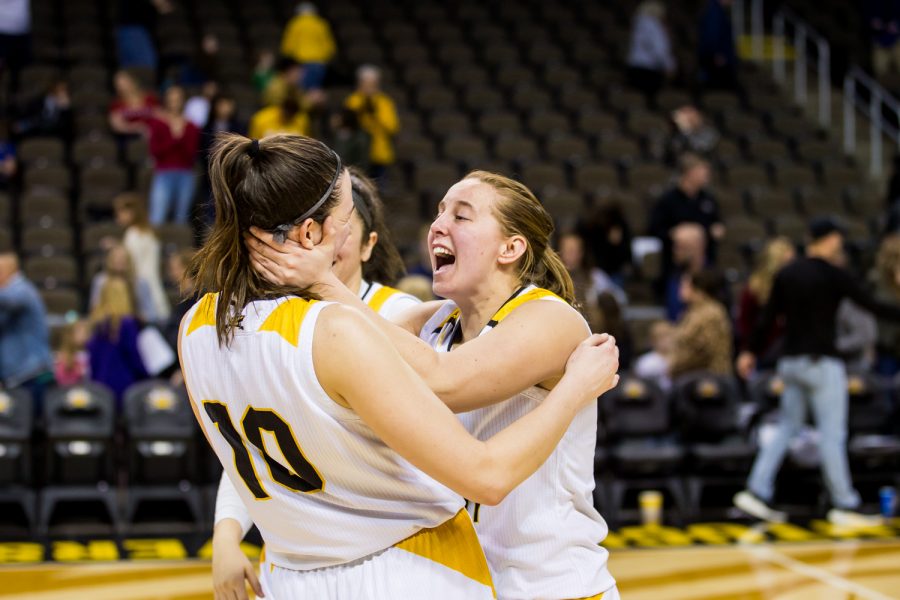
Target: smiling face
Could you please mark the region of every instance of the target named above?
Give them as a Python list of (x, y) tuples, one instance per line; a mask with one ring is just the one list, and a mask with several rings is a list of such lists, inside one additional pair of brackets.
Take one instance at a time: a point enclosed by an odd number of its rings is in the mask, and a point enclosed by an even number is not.
[(432, 267), (434, 272), (433, 289), (437, 295), (452, 299), (468, 295), (476, 289), (479, 283), (489, 279), (500, 266), (498, 259), (503, 251), (506, 241), (492, 208), (497, 199), (497, 193), (491, 186), (476, 179), (465, 179), (452, 186), (438, 206), (438, 214), (429, 231), (428, 242)]

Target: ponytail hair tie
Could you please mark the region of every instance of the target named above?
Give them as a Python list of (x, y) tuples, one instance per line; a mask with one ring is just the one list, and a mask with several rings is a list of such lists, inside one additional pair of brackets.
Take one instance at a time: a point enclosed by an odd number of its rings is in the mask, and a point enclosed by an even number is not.
[(258, 139), (253, 139), (250, 145), (247, 150), (247, 154), (252, 158), (256, 158), (259, 153), (260, 148)]

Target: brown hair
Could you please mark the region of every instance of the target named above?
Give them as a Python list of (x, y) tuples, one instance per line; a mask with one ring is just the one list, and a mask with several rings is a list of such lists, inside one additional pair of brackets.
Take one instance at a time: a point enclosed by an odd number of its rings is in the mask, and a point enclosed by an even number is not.
[(91, 312), (90, 319), (95, 330), (102, 327), (108, 327), (109, 338), (113, 341), (118, 340), (122, 320), (129, 317), (134, 318), (135, 312), (133, 300), (128, 281), (121, 277), (109, 277), (102, 285), (97, 303)]
[(786, 263), (785, 258), (794, 251), (794, 244), (786, 237), (775, 237), (767, 243), (757, 258), (757, 264), (748, 281), (748, 287), (761, 305), (767, 304), (776, 275)]
[(876, 267), (878, 275), (883, 286), (892, 292), (895, 296), (900, 296), (900, 287), (897, 283), (896, 273), (900, 268), (900, 235), (892, 234), (884, 238), (878, 250), (876, 258)]
[(364, 215), (360, 210), (356, 211), (363, 224), (362, 245), (366, 244), (371, 233), (377, 233), (377, 242), (373, 249), (369, 260), (362, 264), (363, 276), (367, 281), (380, 283), (386, 285), (394, 285), (405, 273), (405, 265), (388, 229), (385, 222), (385, 209), (375, 184), (356, 167), (349, 167), (354, 199), (354, 203), (361, 200), (369, 215)]
[(223, 133), (218, 135), (210, 157), (209, 173), (216, 213), (216, 218), (205, 243), (192, 260), (188, 271), (196, 281), (198, 293), (219, 292), (216, 313), (216, 328), (220, 344), (229, 344), (245, 306), (251, 301), (293, 295), (308, 298), (314, 297), (309, 290), (275, 285), (262, 278), (252, 267), (242, 235), (252, 226), (271, 231), (283, 225), (293, 223), (319, 201), (337, 176), (338, 180), (329, 197), (309, 216), (320, 224), (337, 204), (340, 192), (339, 157), (327, 146), (318, 140), (298, 135), (273, 135), (257, 141), (235, 134)]
[(557, 254), (550, 246), (550, 239), (554, 229), (552, 218), (530, 189), (520, 182), (498, 174), (485, 171), (475, 170), (466, 175), (465, 179), (476, 179), (494, 188), (501, 200), (493, 205), (493, 211), (506, 236), (521, 235), (527, 241), (525, 253), (518, 264), (518, 273), (521, 283), (532, 283), (553, 292), (571, 304), (575, 302), (574, 286), (571, 277)]
[(142, 230), (154, 232), (148, 218), (146, 202), (142, 196), (135, 192), (124, 192), (116, 196), (113, 201), (114, 208), (117, 212), (123, 210), (132, 212), (133, 217), (133, 221), (132, 225)]

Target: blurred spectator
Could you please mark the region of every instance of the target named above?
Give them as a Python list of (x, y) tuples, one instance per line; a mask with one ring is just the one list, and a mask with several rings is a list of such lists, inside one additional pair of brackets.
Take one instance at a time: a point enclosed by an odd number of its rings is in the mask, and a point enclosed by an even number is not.
[(117, 17), (115, 33), (118, 58), (118, 63), (121, 68), (136, 67), (145, 67), (156, 70), (158, 63), (157, 53), (153, 40), (156, 25), (157, 15), (170, 13), (174, 9), (168, 0), (118, 0), (116, 13)]
[(262, 96), (262, 103), (264, 107), (280, 105), (284, 100), (290, 98), (302, 104), (302, 95), (298, 87), (302, 73), (302, 69), (298, 63), (291, 58), (283, 57), (278, 60), (274, 73), (264, 90)]
[(592, 266), (590, 258), (585, 251), (583, 238), (576, 233), (563, 233), (558, 242), (558, 254), (573, 280), (576, 298), (593, 331), (602, 331), (603, 317), (598, 301), (600, 294), (611, 293), (620, 304), (627, 304), (627, 299), (623, 291), (600, 269)]
[(109, 125), (121, 145), (140, 134), (144, 133), (146, 129), (146, 121), (152, 115), (159, 105), (159, 100), (153, 92), (145, 92), (137, 78), (130, 72), (126, 70), (119, 70), (114, 74), (113, 83), (116, 95), (115, 99), (111, 102), (108, 113)]
[(842, 225), (833, 218), (821, 217), (812, 220), (809, 225), (810, 241), (806, 248), (806, 256), (793, 261), (777, 275), (759, 327), (750, 346), (750, 352), (743, 352), (738, 356), (737, 369), (742, 378), (749, 377), (765, 341), (764, 336), (777, 316), (783, 315), (785, 320), (784, 351), (778, 362), (777, 371), (785, 386), (780, 401), (780, 419), (776, 435), (768, 444), (762, 445), (752, 468), (746, 490), (735, 496), (735, 504), (744, 511), (765, 520), (782, 520), (785, 516), (769, 507), (774, 495), (775, 479), (790, 443), (803, 426), (807, 409), (812, 410), (820, 436), (821, 467), (834, 509), (828, 512), (828, 520), (837, 525), (875, 525), (881, 522), (857, 513), (862, 501), (853, 486), (847, 461), (846, 442), (848, 431), (848, 398), (846, 368), (835, 347), (838, 308), (842, 299), (849, 298), (859, 305), (885, 318), (900, 322), (900, 306), (877, 302), (862, 290), (847, 271), (834, 265), (843, 252), (844, 232)]
[(200, 94), (195, 95), (188, 99), (185, 105), (184, 112), (185, 118), (199, 128), (204, 128), (209, 118), (212, 102), (219, 92), (219, 86), (217, 82), (213, 80), (208, 80), (202, 84)]
[(619, 301), (611, 291), (605, 291), (597, 295), (596, 303), (599, 317), (596, 332), (608, 333), (616, 338), (616, 344), (620, 351), (619, 360), (620, 368), (626, 370), (630, 368), (633, 355), (633, 342), (629, 327), (624, 318), (622, 308), (625, 303)]
[(651, 350), (637, 358), (634, 365), (634, 373), (639, 377), (653, 381), (664, 391), (668, 392), (671, 388), (672, 382), (669, 376), (669, 362), (673, 347), (674, 333), (674, 327), (669, 321), (661, 320), (653, 323), (650, 328), (650, 334)]
[(331, 120), (332, 140), (330, 145), (341, 158), (345, 165), (358, 167), (364, 172), (369, 170), (369, 154), (370, 140), (368, 134), (361, 129), (357, 113), (347, 108), (343, 108), (332, 115)]
[(319, 16), (315, 5), (309, 2), (303, 2), (298, 5), (296, 14), (287, 25), (282, 39), (281, 53), (292, 58), (303, 67), (302, 88), (306, 90), (321, 89), (326, 75), (327, 65), (332, 59), (335, 53), (335, 43), (330, 26), (326, 20)]
[(275, 73), (275, 54), (270, 50), (262, 50), (259, 54), (254, 70), (252, 80), (253, 85), (257, 92), (262, 93), (268, 86)]
[(719, 141), (720, 136), (716, 128), (706, 120), (702, 112), (694, 106), (687, 105), (674, 110), (671, 114), (674, 130), (669, 142), (668, 153), (670, 163), (676, 162), (677, 158), (687, 152), (691, 152), (709, 160)]
[(179, 290), (180, 302), (174, 306), (169, 316), (168, 321), (162, 333), (172, 348), (177, 348), (178, 332), (182, 318), (198, 299), (195, 290), (195, 283), (189, 272), (189, 266), (195, 254), (194, 249), (185, 249), (172, 253), (167, 259), (167, 278), (170, 284)]
[(657, 290), (661, 294), (674, 269), (673, 257), (672, 232), (675, 226), (684, 223), (695, 223), (702, 226), (706, 234), (706, 259), (708, 264), (714, 264), (716, 243), (725, 236), (725, 227), (720, 216), (718, 203), (706, 189), (710, 181), (710, 167), (707, 161), (692, 152), (681, 156), (679, 162), (680, 174), (675, 186), (663, 194), (656, 202), (651, 212), (648, 228), (649, 234), (662, 240), (662, 277)]
[[(875, 282), (874, 295), (877, 300), (884, 303), (900, 304), (900, 235), (893, 234), (884, 238), (879, 248), (875, 263)], [(878, 334), (877, 347), (877, 371), (884, 376), (893, 377), (900, 371), (900, 325), (887, 319), (878, 318), (877, 323)]]
[(361, 127), (369, 134), (371, 141), (369, 156), (370, 162), (370, 176), (379, 182), (387, 169), (395, 160), (392, 138), (399, 132), (400, 124), (394, 102), (389, 96), (380, 90), (380, 69), (371, 65), (363, 65), (357, 71), (357, 88), (345, 101), (345, 106), (357, 113)]
[(134, 270), (128, 250), (119, 242), (107, 249), (103, 270), (94, 275), (91, 284), (89, 303), (89, 310), (94, 310), (100, 299), (100, 291), (107, 280), (111, 278), (121, 278), (128, 282), (133, 304), (137, 307), (139, 317), (146, 322), (157, 322), (162, 318), (154, 312), (155, 306), (152, 300), (152, 294), (150, 286), (147, 281), (136, 276)]
[(90, 374), (90, 361), (87, 351), (87, 346), (91, 333), (90, 323), (85, 320), (77, 320), (66, 325), (62, 330), (59, 349), (56, 353), (54, 365), (54, 375), (56, 383), (61, 386), (67, 386), (82, 383), (88, 379)]
[(31, 21), (30, 0), (4, 0), (0, 5), (0, 74), (8, 68), (12, 71), (14, 85), (17, 81), (18, 73), (22, 67), (29, 63), (31, 59)]
[(148, 375), (138, 350), (137, 341), (140, 327), (136, 318), (128, 283), (121, 277), (111, 277), (105, 281), (100, 291), (98, 302), (91, 312), (90, 318), (93, 328), (93, 333), (87, 345), (90, 361), (91, 376), (93, 380), (105, 384), (115, 393), (117, 404), (121, 409), (122, 394), (129, 386), (148, 377)]
[(67, 141), (71, 139), (72, 131), (72, 118), (71, 101), (67, 82), (63, 80), (57, 80), (52, 83), (43, 95), (27, 103), (22, 109), (19, 117), (14, 124), (14, 134), (21, 137), (32, 136), (55, 136)]
[(882, 78), (893, 66), (893, 70), (900, 70), (900, 16), (900, 0), (867, 0), (865, 4), (865, 15), (872, 44), (872, 67), (876, 78)]
[(180, 85), (191, 86), (219, 80), (220, 64), (219, 51), (220, 47), (218, 37), (212, 33), (207, 33), (202, 36), (199, 46), (192, 59), (185, 60), (177, 81)]
[[(768, 242), (756, 258), (757, 264), (746, 285), (741, 292), (736, 321), (737, 334), (741, 350), (747, 350), (754, 334), (764, 307), (768, 301), (773, 282), (778, 272), (795, 258), (796, 254), (793, 243), (788, 238), (778, 237)], [(780, 351), (780, 339), (783, 334), (783, 323), (776, 321), (766, 336), (765, 346), (761, 353), (759, 361), (763, 368), (768, 368), (774, 365)]]
[(260, 139), (272, 134), (281, 133), (304, 135), (310, 135), (310, 127), (308, 115), (302, 111), (300, 105), (296, 99), (288, 97), (283, 100), (280, 105), (263, 108), (252, 116), (249, 127), (249, 138)]
[(656, 97), (668, 78), (672, 77), (676, 70), (676, 61), (665, 21), (666, 9), (662, 2), (647, 0), (638, 5), (632, 28), (627, 59), (629, 81), (632, 86), (646, 95), (648, 107), (656, 108)]
[(887, 194), (885, 199), (885, 203), (887, 214), (885, 225), (885, 232), (889, 234), (894, 233), (900, 233), (900, 154), (894, 156), (892, 172), (889, 181)]
[(194, 168), (198, 154), (200, 139), (200, 131), (194, 124), (186, 120), (183, 115), (185, 99), (183, 87), (171, 86), (165, 91), (165, 107), (148, 120), (149, 151), (154, 161), (154, 173), (150, 189), (149, 210), (151, 223), (157, 225), (167, 221), (171, 212), (175, 223), (186, 224), (189, 220), (195, 189), (195, 177)]
[(669, 366), (669, 373), (672, 380), (689, 373), (699, 371), (705, 371), (726, 375), (732, 373), (733, 339), (731, 321), (725, 307), (717, 300), (724, 285), (724, 280), (716, 271), (705, 270), (683, 278), (681, 292), (683, 301), (688, 305), (687, 310), (675, 329)]
[(398, 281), (396, 288), (400, 291), (411, 295), (417, 298), (423, 302), (428, 302), (436, 299), (433, 292), (431, 279), (422, 275), (406, 275)]
[(43, 404), (44, 391), (53, 381), (53, 358), (50, 350), (46, 308), (37, 288), (21, 273), (17, 256), (12, 252), (0, 250), (0, 383), (8, 388), (23, 386), (30, 391), (34, 400), (35, 414), (40, 414)]
[(845, 298), (840, 304), (837, 314), (836, 335), (835, 346), (841, 357), (845, 362), (848, 369), (860, 371), (871, 371), (875, 364), (877, 338), (878, 340), (877, 322), (871, 313), (861, 308), (852, 301)]
[(161, 321), (168, 317), (170, 310), (169, 302), (163, 287), (161, 275), (161, 244), (148, 220), (144, 198), (133, 192), (127, 192), (117, 196), (114, 200), (115, 219), (117, 224), (124, 229), (123, 245), (128, 252), (136, 277), (146, 282), (150, 295), (149, 301), (153, 306), (152, 312), (156, 321)]
[(234, 98), (227, 94), (218, 94), (212, 100), (208, 118), (203, 125), (201, 149), (202, 154), (205, 159), (217, 133), (222, 132), (245, 133), (246, 129), (244, 124), (239, 120), (237, 112), (237, 104)]
[(668, 318), (673, 321), (678, 320), (683, 312), (685, 307), (681, 291), (683, 278), (697, 273), (703, 270), (707, 263), (706, 258), (706, 236), (702, 227), (695, 223), (682, 223), (673, 228), (671, 236), (673, 244), (673, 269), (666, 282), (664, 299)]
[(707, 88), (728, 89), (738, 89), (736, 76), (738, 64), (734, 35), (729, 9), (733, 0), (708, 0), (700, 20), (698, 53), (701, 83)]
[(9, 138), (6, 123), (0, 120), (0, 191), (5, 191), (11, 188), (18, 170), (18, 163), (16, 157), (15, 146)]
[(599, 201), (598, 205), (588, 219), (579, 224), (578, 232), (584, 239), (594, 264), (608, 275), (619, 287), (623, 286), (625, 274), (632, 262), (632, 232), (618, 200), (606, 198)]

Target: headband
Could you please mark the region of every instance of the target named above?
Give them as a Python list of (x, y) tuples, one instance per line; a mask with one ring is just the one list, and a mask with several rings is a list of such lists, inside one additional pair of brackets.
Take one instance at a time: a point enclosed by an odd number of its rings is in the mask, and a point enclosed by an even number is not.
[(295, 226), (301, 223), (315, 213), (330, 197), (339, 179), (342, 169), (342, 162), (338, 154), (332, 151), (337, 162), (334, 176), (329, 186), (319, 200), (303, 214), (294, 221), (279, 225), (272, 230), (273, 236), (277, 243), (283, 244), (289, 231)]
[(372, 213), (365, 201), (362, 194), (355, 185), (352, 188), (352, 199), (355, 207), (367, 228), (367, 229), (371, 230), (373, 226), (373, 218)]

